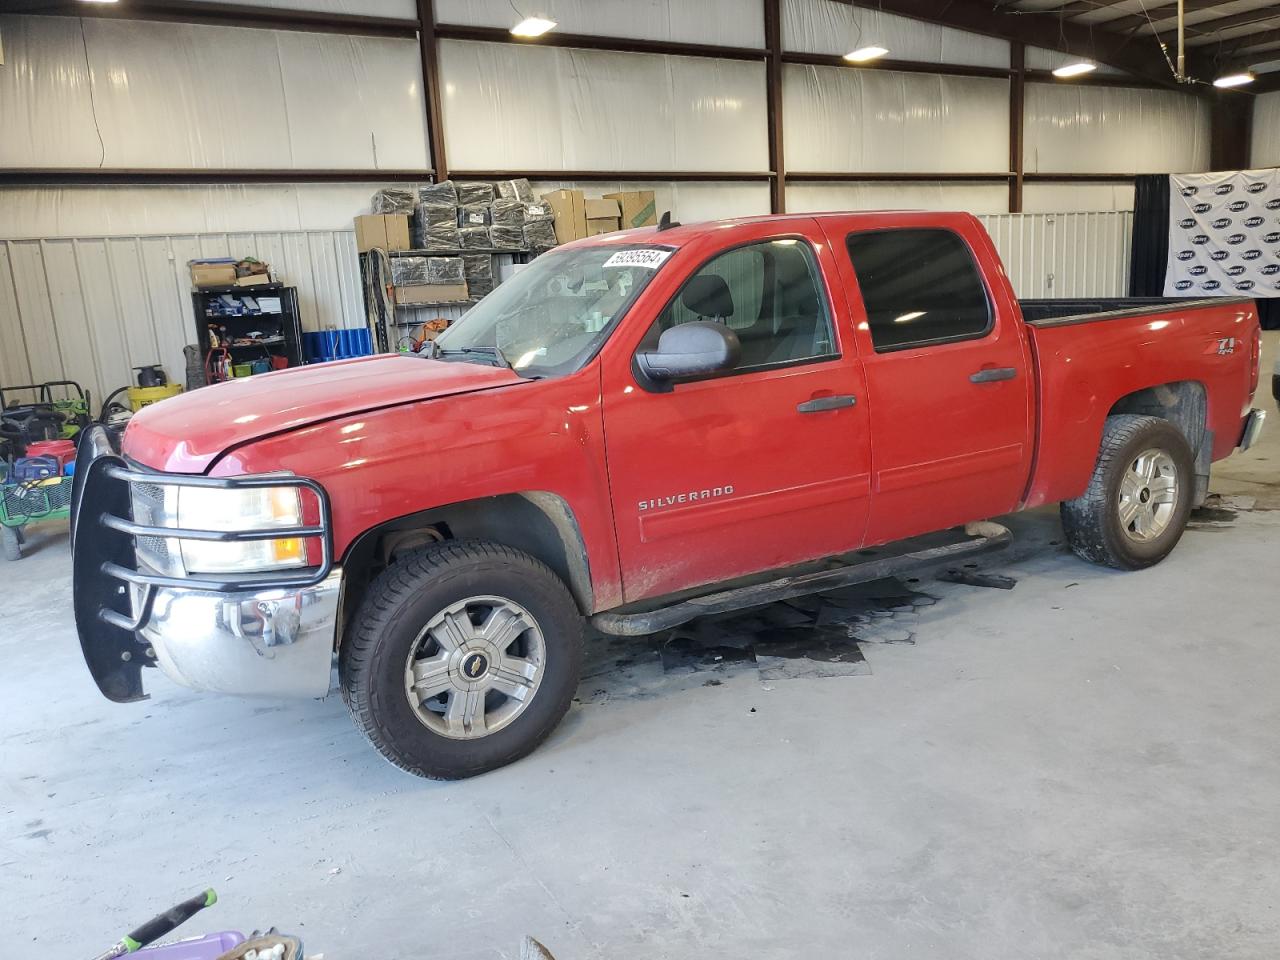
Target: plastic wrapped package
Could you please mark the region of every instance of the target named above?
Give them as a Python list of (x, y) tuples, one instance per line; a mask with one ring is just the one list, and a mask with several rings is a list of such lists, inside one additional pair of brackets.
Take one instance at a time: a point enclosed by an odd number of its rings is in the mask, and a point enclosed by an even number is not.
[(508, 200), (516, 200), (527, 203), (532, 202), (536, 199), (529, 180), (525, 178), (517, 178), (512, 180), (500, 181), (497, 185), (497, 191), (500, 198)]
[(493, 279), (493, 257), (488, 254), (464, 254), (461, 258), (463, 265), (463, 275), (467, 280), (480, 279)]
[(464, 282), (464, 265), (461, 257), (431, 257), (426, 259), (426, 266), (427, 282), (433, 284), (454, 284)]
[(519, 200), (507, 199), (497, 199), (489, 206), (491, 225), (518, 228), (523, 227), (525, 220), (525, 203)]
[(461, 246), (460, 232), (455, 223), (451, 223), (432, 225), (425, 228), (423, 235), (422, 249), (430, 251), (457, 251)]
[(476, 278), (467, 280), (469, 296), (471, 300), (479, 300), (493, 291), (494, 286), (494, 282), (492, 278)]
[(509, 226), (496, 224), (488, 230), (493, 249), (520, 250), (524, 249), (524, 226)]
[(429, 278), (430, 273), (429, 258), (418, 256), (390, 257), (391, 275), (392, 285), (397, 287), (424, 284), (432, 282)]
[(420, 203), (417, 207), (415, 213), (417, 224), (424, 229), (429, 226), (457, 225), (457, 208), (453, 206), (435, 205)]
[(477, 227), (491, 225), (489, 204), (483, 203), (460, 205), (457, 209), (457, 222), (460, 227)]
[(464, 227), (456, 229), (460, 241), (458, 245), (458, 249), (469, 250), (482, 250), (491, 248), (490, 228), (482, 227)]
[(491, 204), (496, 197), (494, 185), (486, 182), (470, 182), (468, 183), (456, 183), (456, 187), (459, 205), (464, 206), (475, 204)]
[(538, 220), (527, 224), (523, 228), (523, 235), (524, 245), (530, 250), (546, 250), (556, 246), (557, 242), (553, 221)]
[(554, 211), (549, 203), (542, 201), (524, 204), (524, 223), (543, 222), (554, 222)]
[(383, 214), (397, 214), (412, 215), (415, 211), (415, 207), (417, 200), (417, 193), (415, 187), (389, 188), (378, 190), (373, 196), (371, 202), (371, 213), (376, 215)]
[(459, 203), (458, 193), (453, 180), (445, 180), (438, 183), (423, 184), (418, 189), (418, 199), (421, 204), (432, 206), (445, 206), (456, 207)]

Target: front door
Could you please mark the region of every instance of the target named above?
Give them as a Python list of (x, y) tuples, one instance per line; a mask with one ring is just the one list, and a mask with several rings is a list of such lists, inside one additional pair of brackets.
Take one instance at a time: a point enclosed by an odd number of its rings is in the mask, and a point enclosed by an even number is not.
[[(603, 371), (606, 448), (625, 598), (629, 602), (846, 551), (861, 544), (868, 508), (870, 445), (865, 389), (846, 325), (837, 322), (821, 267), (834, 271), (830, 249), (800, 235), (748, 241), (706, 261), (688, 278), (641, 339)], [(741, 359), (733, 370), (702, 379), (680, 382), (666, 390), (638, 379), (630, 360), (636, 349), (647, 349), (665, 328), (692, 320), (716, 320), (736, 330), (742, 345)], [(836, 302), (843, 322), (843, 296)]]
[(828, 225), (833, 245), (842, 251), (867, 382), (874, 461), (867, 544), (888, 542), (1010, 512), (1019, 504), (1029, 476), (1033, 451), (1033, 390), (1030, 358), (1020, 317), (1005, 284), (998, 288), (984, 283), (983, 270), (997, 277), (1000, 265), (988, 238), (973, 218), (961, 218), (955, 224), (854, 231), (838, 234)]

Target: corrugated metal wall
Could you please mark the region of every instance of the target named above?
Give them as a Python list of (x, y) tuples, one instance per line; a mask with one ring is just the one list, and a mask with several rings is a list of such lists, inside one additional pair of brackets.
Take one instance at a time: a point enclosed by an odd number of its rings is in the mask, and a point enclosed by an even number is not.
[(1017, 295), (1022, 298), (1114, 297), (1127, 295), (1131, 247), (1132, 212), (1128, 211), (985, 215), (980, 217), (998, 249)]
[[(98, 397), (131, 381), (132, 366), (160, 362), (173, 381), (186, 377), (182, 347), (195, 338), (187, 261), (198, 257), (255, 256), (271, 264), (280, 280), (297, 287), (304, 330), (364, 326), (364, 316), (354, 236), (349, 230), (0, 241), (0, 386), (72, 378)], [(987, 215), (980, 218), (994, 239), (1019, 297), (1123, 296), (1127, 288), (1132, 214), (1125, 212)]]
[(354, 234), (347, 230), (0, 241), (0, 386), (63, 379), (74, 379), (100, 400), (111, 390), (132, 382), (132, 366), (161, 362), (172, 381), (185, 381), (183, 346), (196, 340), (188, 261), (202, 257), (253, 256), (271, 264), (278, 279), (297, 288), (303, 330), (364, 325), (364, 315)]

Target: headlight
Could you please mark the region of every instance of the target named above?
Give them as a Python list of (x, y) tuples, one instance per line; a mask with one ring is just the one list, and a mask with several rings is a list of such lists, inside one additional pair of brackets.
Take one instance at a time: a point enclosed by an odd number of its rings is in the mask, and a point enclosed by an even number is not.
[[(299, 492), (297, 487), (228, 488), (136, 483), (132, 485), (133, 516), (137, 522), (155, 526), (199, 530), (243, 532), (302, 526)], [(307, 565), (303, 539), (289, 538), (224, 542), (174, 538), (142, 537), (135, 542), (140, 561), (166, 575), (251, 572), (299, 567)]]
[[(177, 488), (177, 526), (182, 528), (242, 532), (302, 525), (300, 497), (297, 487), (223, 488), (183, 486)], [(183, 565), (187, 573), (228, 573), (278, 569), (305, 566), (304, 542), (299, 537), (231, 542), (203, 541), (185, 539), (180, 541)]]

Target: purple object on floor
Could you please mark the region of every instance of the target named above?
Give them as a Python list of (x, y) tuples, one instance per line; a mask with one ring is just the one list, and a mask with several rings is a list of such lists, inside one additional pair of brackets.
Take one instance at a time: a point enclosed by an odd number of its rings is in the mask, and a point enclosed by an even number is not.
[(244, 941), (245, 937), (241, 933), (233, 931), (224, 931), (196, 938), (182, 940), (140, 950), (136, 955), (146, 954), (146, 960), (213, 960)]

